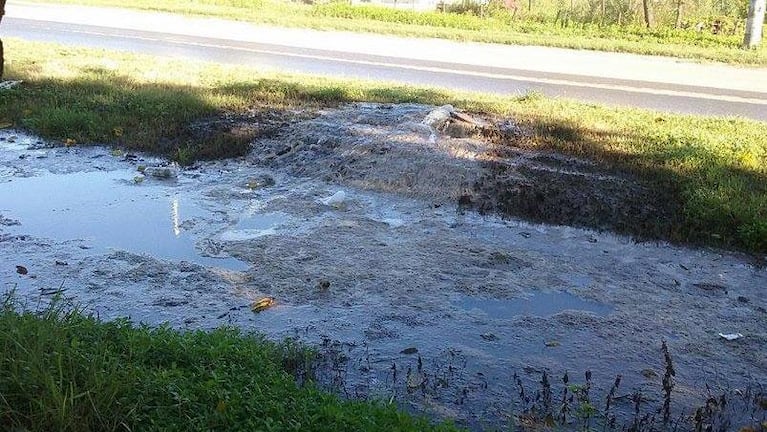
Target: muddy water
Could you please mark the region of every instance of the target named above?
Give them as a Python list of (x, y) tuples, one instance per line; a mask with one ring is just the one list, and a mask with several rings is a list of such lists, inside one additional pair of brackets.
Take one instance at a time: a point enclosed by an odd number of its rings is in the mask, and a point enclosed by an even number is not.
[(468, 311), (478, 310), (492, 318), (501, 319), (510, 319), (521, 316), (528, 316), (549, 317), (569, 310), (576, 311), (588, 311), (605, 317), (613, 309), (608, 305), (593, 301), (587, 301), (567, 291), (551, 293), (539, 293), (526, 298), (504, 299), (489, 299), (463, 295), (459, 295), (455, 302), (460, 307)]
[[(293, 337), (318, 345), (327, 355), (324, 381), (349, 397), (393, 398), (409, 409), (459, 421), (475, 429), (507, 426), (517, 393), (511, 374), (517, 373), (533, 389), (544, 371), (557, 378), (569, 370), (573, 382), (582, 382), (585, 370), (593, 371), (594, 393), (607, 390), (618, 373), (624, 374), (619, 396), (640, 389), (646, 394), (648, 412), (660, 405), (662, 367), (661, 340), (668, 342), (677, 370), (674, 407), (679, 413), (701, 402), (706, 388), (735, 388), (767, 382), (767, 305), (764, 294), (767, 273), (740, 255), (636, 242), (626, 238), (572, 228), (537, 225), (461, 213), (452, 205), (364, 187), (364, 179), (354, 178), (352, 184), (298, 175), (294, 170), (241, 160), (207, 163), (181, 171), (176, 179), (136, 178), (138, 166), (164, 163), (150, 158), (128, 158), (100, 148), (51, 148), (18, 132), (0, 131), (0, 290), (12, 290), (32, 306), (54, 288), (63, 287), (66, 296), (107, 318), (127, 316), (154, 325), (165, 321), (179, 328), (209, 328), (227, 324), (261, 332), (276, 338)], [(248, 303), (265, 295), (274, 296), (278, 305), (259, 314), (251, 313)], [(272, 175), (275, 186), (251, 189), (253, 177)], [(336, 205), (322, 204), (325, 199), (342, 190), (346, 199)], [(741, 332), (745, 338), (727, 342), (718, 333)], [(26, 266), (28, 275), (16, 274), (16, 265)]]

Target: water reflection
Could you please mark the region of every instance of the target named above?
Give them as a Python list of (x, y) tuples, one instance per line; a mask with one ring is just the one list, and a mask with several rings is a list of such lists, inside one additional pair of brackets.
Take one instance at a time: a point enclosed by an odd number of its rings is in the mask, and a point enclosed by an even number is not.
[[(60, 241), (81, 240), (88, 248), (123, 250), (169, 260), (194, 262), (206, 266), (227, 268), (233, 270), (245, 270), (249, 265), (233, 258), (216, 258), (201, 256), (195, 247), (196, 239), (192, 233), (182, 230), (181, 205), (183, 197), (176, 195), (169, 197), (167, 185), (144, 182), (138, 185), (133, 182), (134, 172), (130, 170), (85, 172), (63, 174), (47, 174), (35, 177), (15, 178), (0, 185), (0, 213), (6, 217), (18, 220), (22, 225), (8, 228), (14, 232)], [(184, 205), (184, 216), (191, 219), (209, 217), (209, 213), (191, 200), (185, 200)]]

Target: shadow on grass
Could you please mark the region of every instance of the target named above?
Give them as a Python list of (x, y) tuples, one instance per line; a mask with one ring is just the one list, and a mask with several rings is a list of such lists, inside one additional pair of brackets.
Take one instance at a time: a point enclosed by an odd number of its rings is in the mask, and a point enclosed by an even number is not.
[(239, 156), (247, 153), (249, 142), (256, 134), (240, 134), (221, 125), (216, 128), (195, 127), (195, 124), (207, 118), (219, 117), (225, 112), (206, 99), (205, 95), (191, 87), (162, 84), (137, 84), (127, 77), (112, 77), (108, 79), (84, 78), (69, 80), (54, 80), (26, 81), (22, 87), (6, 92), (0, 100), (0, 117), (12, 121), (15, 125), (24, 127), (47, 139), (64, 143), (114, 145), (128, 149), (164, 155), (182, 162), (190, 162), (196, 159), (208, 159)]
[[(488, 200), (480, 198), (480, 211), (493, 211), (546, 223), (563, 224), (615, 231), (641, 239), (664, 240), (739, 249), (760, 253), (767, 252), (767, 174), (739, 167), (736, 161), (713, 153), (705, 147), (680, 143), (659, 143), (652, 134), (606, 132), (570, 123), (551, 122), (540, 118), (529, 123), (535, 134), (528, 139), (500, 139), (499, 155), (503, 156), (505, 150), (517, 147), (554, 152), (592, 161), (598, 166), (596, 176), (563, 175), (545, 169), (523, 172), (528, 181), (522, 182), (504, 164), (490, 163), (490, 174), (474, 187), (480, 194), (488, 188), (506, 191)], [(640, 152), (631, 153), (613, 148), (608, 144), (615, 140), (651, 144)], [(564, 168), (577, 162), (558, 161)]]

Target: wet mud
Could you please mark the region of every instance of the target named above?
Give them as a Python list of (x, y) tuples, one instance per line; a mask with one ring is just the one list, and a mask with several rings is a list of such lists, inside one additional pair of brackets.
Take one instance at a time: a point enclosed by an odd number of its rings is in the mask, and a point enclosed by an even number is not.
[[(56, 291), (104, 318), (126, 317), (151, 324), (168, 323), (183, 330), (228, 325), (312, 344), (323, 353), (319, 381), (346, 396), (388, 400), (438, 419), (452, 419), (475, 430), (508, 427), (520, 409), (519, 382), (536, 389), (545, 371), (555, 381), (568, 370), (574, 383), (584, 383), (583, 372), (591, 370), (591, 394), (603, 401), (618, 374), (623, 375), (615, 403), (629, 418), (633, 409), (629, 396), (638, 389), (645, 396), (642, 412), (653, 413), (662, 402), (663, 340), (667, 342), (676, 371), (672, 410), (677, 416), (705, 403), (708, 390), (753, 388), (767, 382), (767, 305), (764, 294), (767, 270), (752, 265), (752, 259), (735, 253), (687, 248), (565, 226), (538, 224), (469, 211), (465, 197), (478, 204), (476, 184), (512, 177), (512, 170), (529, 182), (535, 172), (594, 180), (602, 173), (554, 174), (591, 166), (581, 160), (564, 163), (554, 155), (521, 150), (516, 161), (499, 155), (493, 141), (473, 132), (461, 133), (423, 123), (434, 106), (357, 104), (321, 111), (255, 140), (247, 157), (198, 164), (181, 170), (162, 160), (97, 148), (55, 148), (17, 131), (0, 131), (0, 291), (12, 291), (32, 308)], [(621, 199), (606, 197), (589, 212), (620, 211)], [(265, 296), (274, 297), (275, 305), (259, 313), (251, 312), (250, 303)], [(143, 175), (137, 168), (168, 167), (170, 176)], [(643, 190), (625, 178), (604, 178), (629, 190)], [(489, 164), (504, 164), (505, 176), (494, 177)], [(638, 212), (647, 211), (640, 194), (631, 201)], [(727, 342), (718, 333), (740, 333), (745, 337)], [(28, 274), (18, 274), (15, 266), (24, 266)]]

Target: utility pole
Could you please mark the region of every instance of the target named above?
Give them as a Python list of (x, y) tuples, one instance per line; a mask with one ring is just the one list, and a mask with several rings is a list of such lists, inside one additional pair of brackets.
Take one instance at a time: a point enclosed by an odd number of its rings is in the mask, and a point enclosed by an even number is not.
[(744, 48), (755, 48), (760, 44), (762, 37), (762, 30), (764, 22), (766, 0), (750, 0), (749, 10), (748, 15), (744, 40)]

